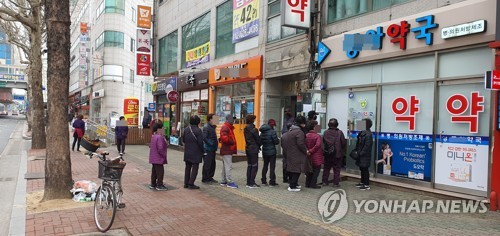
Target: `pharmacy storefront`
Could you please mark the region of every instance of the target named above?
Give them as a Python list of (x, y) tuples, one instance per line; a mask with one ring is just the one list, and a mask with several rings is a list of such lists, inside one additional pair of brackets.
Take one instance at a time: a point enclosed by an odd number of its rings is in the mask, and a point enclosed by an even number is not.
[[(492, 69), (493, 53), (487, 44), (495, 39), (496, 3), (492, 1), (467, 1), (452, 7), (445, 7), (387, 22), (328, 38), (323, 41), (332, 51), (323, 64), (327, 76), (328, 98), (327, 110), (328, 118), (334, 117), (339, 119), (340, 127), (348, 136), (349, 151), (355, 147), (357, 134), (361, 131), (360, 122), (364, 118), (371, 118), (374, 124), (372, 128), (374, 139), (371, 172), (377, 178), (484, 197), (488, 196), (491, 152), (491, 118), (492, 91), (485, 89), (484, 74)], [(352, 159), (348, 157), (346, 168), (347, 173), (359, 174), (359, 170)], [(373, 41), (371, 45), (355, 45), (354, 38), (359, 37), (358, 33)]]
[(183, 128), (189, 126), (189, 120), (190, 116), (196, 115), (200, 117), (202, 126), (206, 123), (208, 112), (208, 106), (209, 102), (208, 97), (209, 83), (208, 85), (209, 77), (209, 70), (201, 72), (195, 73), (188, 75), (179, 77), (178, 90), (180, 94), (181, 104), (180, 102), (181, 114), (181, 127)]
[(235, 118), (234, 123), (235, 129), (234, 131), (237, 142), (238, 151), (245, 152), (245, 142), (243, 130), (245, 126), (245, 116), (249, 114), (256, 115), (255, 125), (260, 128), (259, 120), (260, 114), (260, 100), (262, 73), (262, 56), (258, 56), (247, 59), (234, 62), (229, 64), (217, 66), (210, 69), (209, 80), (210, 87), (209, 92), (209, 107), (210, 113), (213, 113), (220, 117), (220, 123), (218, 127), (224, 123), (226, 115), (231, 115)]

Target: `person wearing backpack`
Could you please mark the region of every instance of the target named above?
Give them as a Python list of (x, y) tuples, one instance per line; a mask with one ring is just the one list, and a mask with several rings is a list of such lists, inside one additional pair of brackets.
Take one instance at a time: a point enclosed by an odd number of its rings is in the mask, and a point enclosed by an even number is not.
[(329, 120), (328, 126), (329, 128), (324, 133), (323, 139), (324, 153), (324, 163), (323, 176), (322, 178), (323, 182), (323, 186), (328, 186), (328, 180), (331, 168), (333, 168), (333, 187), (339, 187), (340, 177), (340, 172), (345, 154), (347, 149), (347, 144), (346, 139), (343, 132), (338, 129), (338, 120), (334, 118)]

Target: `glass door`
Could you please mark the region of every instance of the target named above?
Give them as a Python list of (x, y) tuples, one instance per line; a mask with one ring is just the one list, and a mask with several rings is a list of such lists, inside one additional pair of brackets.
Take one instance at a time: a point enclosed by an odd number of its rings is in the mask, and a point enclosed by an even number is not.
[(236, 97), (232, 99), (232, 113), (236, 118), (234, 121), (235, 130), (234, 131), (238, 146), (238, 151), (243, 152), (245, 151), (245, 146), (244, 129), (246, 125), (245, 117), (249, 114), (254, 114), (254, 110), (255, 106), (254, 99), (253, 97)]
[[(360, 124), (362, 119), (366, 118), (370, 118), (374, 124), (371, 129), (374, 135), (375, 133), (376, 116), (377, 106), (377, 92), (376, 88), (365, 88), (361, 89), (352, 89), (349, 93), (348, 110), (347, 139), (348, 147), (346, 161), (346, 171), (352, 173), (359, 173), (359, 167), (355, 165), (355, 161), (348, 156), (351, 150), (355, 148), (357, 140), (357, 136), (361, 131)], [(372, 152), (372, 163), (374, 163), (374, 153)], [(370, 168), (370, 171), (373, 172), (373, 164)], [(375, 138), (374, 140), (373, 147), (375, 147)]]
[(490, 91), (484, 89), (484, 84), (477, 79), (477, 83), (471, 83), (472, 79), (463, 81), (443, 83), (439, 85), (438, 123), (436, 132), (435, 171), (434, 176), (436, 188), (487, 197), (488, 188), (489, 164), (489, 148), (490, 140), (489, 136), (490, 128)]

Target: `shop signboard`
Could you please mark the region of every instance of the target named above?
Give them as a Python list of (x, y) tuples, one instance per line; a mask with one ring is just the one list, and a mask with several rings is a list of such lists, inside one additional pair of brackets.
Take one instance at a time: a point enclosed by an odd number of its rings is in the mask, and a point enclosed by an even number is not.
[(210, 85), (217, 84), (231, 83), (233, 80), (237, 80), (240, 82), (244, 82), (258, 79), (262, 79), (262, 56), (258, 56), (243, 60), (238, 61), (224, 65), (214, 67), (210, 69), (209, 80)]
[(282, 0), (281, 3), (282, 3), (281, 7), (282, 11), (281, 18), (281, 25), (294, 28), (305, 29), (309, 29), (311, 24), (311, 5), (314, 4), (314, 1), (308, 0)]
[(144, 76), (150, 76), (151, 74), (151, 57), (149, 54), (137, 53), (137, 75)]
[(167, 93), (171, 91), (177, 89), (176, 83), (177, 79), (176, 77), (172, 77), (168, 78), (158, 78), (158, 80), (152, 83), (152, 94), (154, 95), (169, 94)]
[(500, 90), (500, 70), (495, 70), (491, 71), (486, 71), (485, 74), (485, 87), (486, 89), (495, 90)]
[(137, 27), (139, 28), (143, 28), (150, 29), (151, 27), (151, 21), (152, 13), (151, 15), (152, 8), (148, 6), (146, 6), (138, 5), (138, 9), (137, 14), (138, 14), (137, 21)]
[(148, 111), (152, 112), (156, 111), (156, 103), (154, 102), (150, 103), (148, 103)]
[(486, 20), (480, 20), (476, 21), (453, 26), (447, 27), (441, 29), (441, 38), (445, 39), (463, 36), (473, 34), (485, 32), (486, 28)]
[(208, 42), (204, 44), (194, 48), (187, 50), (186, 51), (186, 56), (185, 54), (186, 62), (185, 67), (188, 68), (192, 67), (209, 62), (210, 60), (210, 42)]
[(173, 91), (169, 91), (167, 95), (168, 100), (173, 103), (177, 102), (179, 97), (179, 93), (177, 91), (171, 90)]
[(137, 32), (137, 50), (138, 52), (151, 53), (151, 30), (138, 29)]
[(139, 101), (137, 98), (129, 97), (124, 99), (124, 109), (123, 107), (124, 116), (128, 126), (136, 126), (140, 123), (138, 123), (139, 119)]
[(259, 35), (259, 31), (260, 27), (259, 22), (259, 11), (260, 7), (259, 0), (233, 0), (233, 29), (232, 44), (237, 43), (242, 41)]

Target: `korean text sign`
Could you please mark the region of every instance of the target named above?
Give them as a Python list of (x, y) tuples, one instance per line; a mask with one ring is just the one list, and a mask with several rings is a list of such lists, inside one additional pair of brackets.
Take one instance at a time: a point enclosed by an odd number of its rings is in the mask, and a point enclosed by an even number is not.
[(137, 70), (136, 74), (138, 75), (145, 76), (150, 76), (151, 74), (151, 68), (150, 64), (151, 56), (148, 54), (137, 53)]
[(259, 33), (259, 6), (260, 8), (259, 0), (233, 0), (233, 33), (232, 42), (235, 43), (257, 36)]
[(282, 4), (281, 7), (282, 11), (281, 18), (281, 24), (288, 27), (304, 29), (309, 29), (311, 22), (311, 6), (315, 2), (311, 0), (282, 0)]
[(151, 53), (151, 30), (146, 30), (138, 29), (137, 32), (137, 50), (138, 52)]
[(123, 112), (124, 110), (124, 116), (126, 121), (129, 126), (137, 126), (138, 124), (139, 104), (139, 100), (136, 98), (129, 97), (124, 99), (124, 107)]
[(142, 28), (150, 29), (151, 27), (151, 21), (152, 15), (151, 13), (152, 9), (151, 7), (138, 5), (138, 8), (137, 27)]
[(208, 42), (204, 44), (192, 49), (186, 50), (186, 68), (187, 68), (202, 64), (207, 62), (210, 61), (210, 42)]

